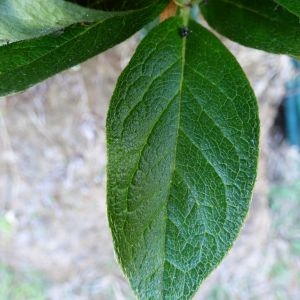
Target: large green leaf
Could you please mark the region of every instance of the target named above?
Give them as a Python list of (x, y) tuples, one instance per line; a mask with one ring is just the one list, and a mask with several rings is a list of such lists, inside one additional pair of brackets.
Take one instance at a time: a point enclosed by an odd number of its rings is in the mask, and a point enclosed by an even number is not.
[(247, 46), (275, 53), (288, 54), (294, 56), (300, 56), (300, 27), (299, 18), (286, 10), (272, 0), (209, 0), (206, 5), (201, 6), (202, 11), (209, 24), (220, 33), (237, 42)]
[(298, 0), (274, 0), (278, 3), (289, 10), (289, 11), (293, 13), (299, 17), (300, 17), (300, 1)]
[(188, 37), (181, 37), (182, 18), (172, 18), (156, 27), (142, 42), (128, 66), (120, 77), (110, 105), (107, 122), (108, 166), (108, 215), (116, 252), (123, 270), (140, 299), (189, 299), (200, 283), (219, 263), (231, 246), (238, 233), (247, 213), (256, 174), (259, 123), (256, 99), (243, 72), (233, 56), (213, 34), (191, 20)]
[[(35, 1), (26, 1), (24, 8), (24, 14), (28, 12), (29, 21), (23, 20), (22, 10), (13, 9), (11, 5), (15, 2), (6, 1), (1, 3), (6, 10), (1, 10), (0, 33), (3, 32), (2, 40), (13, 40), (12, 36), (16, 39), (27, 39), (0, 47), (0, 96), (22, 90), (52, 75), (77, 64), (111, 47), (127, 38), (154, 18), (167, 4), (168, 0), (145, 1), (144, 6), (138, 9), (120, 12), (108, 12), (93, 10), (63, 1), (55, 0), (50, 6), (35, 6)], [(20, 17), (15, 24), (11, 15), (13, 11)], [(53, 31), (49, 34), (32, 39), (33, 35), (40, 35), (44, 32)], [(4, 35), (4, 28), (11, 29), (10, 37)], [(30, 9), (30, 3), (32, 3), (32, 9), (36, 11), (29, 19)], [(39, 0), (40, 4), (48, 5), (48, 1)], [(48, 18), (46, 26), (42, 20)], [(63, 2), (65, 6), (54, 5)], [(62, 29), (53, 28), (58, 24)], [(34, 17), (40, 14), (42, 18)], [(17, 27), (20, 32), (14, 31)], [(89, 12), (88, 16), (83, 16)]]

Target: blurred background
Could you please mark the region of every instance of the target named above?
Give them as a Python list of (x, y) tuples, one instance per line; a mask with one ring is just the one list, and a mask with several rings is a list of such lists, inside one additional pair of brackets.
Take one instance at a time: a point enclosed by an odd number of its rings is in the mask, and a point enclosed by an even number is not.
[[(106, 218), (105, 189), (106, 182), (105, 121), (108, 105), (117, 77), (128, 62), (136, 46), (138, 37), (136, 36), (122, 44), (74, 68), (57, 75), (20, 94), (2, 98), (0, 102), (0, 300), (130, 300), (134, 297), (115, 260)], [(292, 100), (297, 90), (295, 83), (297, 70), (291, 59), (284, 56), (277, 56), (250, 49), (225, 41), (230, 50), (235, 54), (248, 76), (259, 100), (262, 127), (261, 132), (261, 150), (259, 172), (250, 212), (246, 224), (233, 248), (222, 263), (203, 284), (194, 298), (198, 300), (247, 299), (282, 300), (300, 300), (300, 158), (297, 144), (300, 133), (297, 117), (297, 107)]]

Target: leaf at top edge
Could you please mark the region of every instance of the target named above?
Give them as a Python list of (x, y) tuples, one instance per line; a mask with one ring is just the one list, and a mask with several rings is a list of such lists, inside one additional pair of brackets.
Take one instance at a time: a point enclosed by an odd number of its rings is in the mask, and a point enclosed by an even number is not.
[[(125, 1), (114, 1), (111, 6), (111, 11), (104, 11), (102, 8), (108, 9), (107, 5), (99, 3), (99, 1), (76, 1), (53, 0), (49, 1), (39, 0), (4, 0), (0, 2), (0, 45), (39, 37), (69, 26), (76, 23), (102, 21), (111, 17), (124, 14), (124, 9), (129, 10), (135, 10), (147, 7), (151, 4), (151, 1), (143, 1), (143, 4), (136, 1), (132, 4), (124, 7)], [(85, 7), (76, 4), (76, 3), (84, 5)]]
[(280, 6), (272, 0), (209, 0), (206, 5), (201, 6), (201, 10), (209, 25), (223, 35), (241, 44), (246, 46), (280, 54), (287, 54), (293, 56), (300, 56), (300, 27), (299, 18)]
[(139, 299), (189, 299), (195, 292), (198, 286), (219, 263), (230, 248), (240, 229), (247, 213), (256, 175), (258, 148), (259, 123), (256, 99), (244, 74), (234, 57), (213, 34), (193, 21), (188, 25), (189, 35), (183, 39), (180, 34), (183, 22), (180, 16), (168, 20), (152, 30), (140, 44), (130, 63), (120, 76), (110, 104), (107, 120), (108, 173), (107, 194), (108, 216), (117, 255), (123, 269)]
[(90, 23), (81, 22), (41, 37), (34, 39), (13, 43), (0, 47), (0, 96), (23, 90), (59, 72), (82, 62), (90, 58), (123, 41), (156, 17), (167, 4), (168, 0), (151, 1), (151, 4), (140, 9), (114, 13), (110, 12), (110, 17), (105, 16), (97, 21)]
[(119, 10), (128, 10), (140, 8), (140, 7), (145, 6), (146, 3), (150, 3), (150, 1), (148, 0), (147, 1), (143, 0), (134, 0), (136, 1), (128, 0), (113, 0), (115, 1), (109, 0), (65, 0), (67, 1), (81, 5), (87, 7), (101, 9), (112, 11)]
[(277, 3), (281, 5), (287, 9), (292, 13), (300, 17), (300, 1), (298, 0), (275, 0)]
[(43, 0), (31, 0), (27, 1), (21, 0), (5, 0), (0, 2), (0, 46), (9, 43), (36, 38), (56, 31), (76, 23), (85, 22), (93, 22), (110, 18), (116, 15), (109, 12), (86, 8), (80, 6), (66, 1), (58, 0), (45, 1)]

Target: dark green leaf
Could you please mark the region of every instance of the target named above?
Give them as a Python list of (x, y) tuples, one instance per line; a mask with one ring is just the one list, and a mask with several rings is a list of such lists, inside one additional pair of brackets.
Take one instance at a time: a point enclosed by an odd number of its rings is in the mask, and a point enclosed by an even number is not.
[(274, 0), (278, 3), (287, 9), (291, 12), (299, 17), (300, 17), (300, 1), (298, 0)]
[(91, 8), (102, 9), (111, 11), (115, 11), (135, 9), (145, 6), (145, 3), (150, 3), (150, 1), (140, 0), (113, 0), (115, 1), (109, 0), (66, 0), (73, 3), (76, 3), (83, 6)]
[[(10, 93), (22, 90), (56, 73), (82, 62), (91, 57), (105, 50), (126, 39), (154, 18), (164, 7), (167, 3), (167, 0), (148, 1), (146, 6), (139, 9), (121, 12), (101, 12), (95, 10), (93, 16), (89, 15), (88, 18), (78, 23), (80, 19), (80, 13), (76, 20), (76, 24), (63, 28), (41, 37), (29, 40), (25, 40), (13, 43), (0, 47), (0, 96)], [(74, 4), (68, 3), (86, 12), (87, 8), (80, 7)], [(77, 16), (69, 13), (67, 21)], [(54, 18), (49, 21), (52, 25), (58, 21)], [(97, 19), (99, 20), (88, 24), (84, 21), (90, 21)], [(7, 26), (14, 26), (11, 20)], [(4, 27), (5, 22), (1, 18), (1, 23)], [(40, 25), (41, 20), (33, 22)], [(54, 30), (49, 24), (48, 29)]]
[(139, 299), (189, 299), (198, 286), (219, 263), (231, 246), (238, 233), (247, 213), (256, 174), (259, 123), (256, 99), (243, 72), (233, 56), (213, 34), (191, 20), (187, 37), (181, 37), (182, 19), (177, 16), (159, 25), (142, 41), (130, 63), (120, 77), (110, 105), (107, 122), (108, 166), (108, 215), (116, 252), (122, 267)]
[(288, 54), (294, 56), (300, 56), (300, 27), (299, 18), (287, 11), (272, 0), (209, 0), (207, 5), (201, 6), (202, 11), (209, 24), (220, 33), (237, 42), (247, 46), (275, 53)]

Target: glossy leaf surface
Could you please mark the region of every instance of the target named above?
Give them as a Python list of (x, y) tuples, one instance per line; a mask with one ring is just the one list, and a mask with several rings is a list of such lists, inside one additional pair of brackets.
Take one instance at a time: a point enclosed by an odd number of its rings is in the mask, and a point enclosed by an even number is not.
[[(84, 19), (83, 21), (58, 30), (46, 35), (33, 39), (29, 39), (5, 45), (0, 46), (0, 96), (10, 93), (22, 90), (50, 76), (70, 67), (82, 62), (91, 57), (105, 50), (126, 39), (154, 18), (163, 9), (167, 2), (158, 0), (145, 2), (142, 8), (134, 10), (119, 12), (106, 12), (94, 11), (94, 15), (90, 17), (98, 20), (90, 23), (91, 19)], [(77, 6), (77, 10), (82, 9), (86, 14), (87, 8)], [(69, 12), (68, 16), (76, 17)], [(49, 25), (48, 30), (53, 28)], [(55, 18), (54, 23), (58, 22)], [(79, 15), (77, 21), (81, 18)]]
[(274, 0), (278, 3), (287, 9), (291, 12), (299, 17), (300, 17), (300, 1), (298, 0)]
[(256, 99), (243, 72), (235, 59), (216, 37), (194, 22), (190, 20), (188, 35), (182, 38), (183, 21), (179, 16), (168, 20), (151, 31), (141, 43), (131, 61), (120, 77), (110, 105), (107, 121), (108, 167), (108, 215), (116, 252), (121, 265), (139, 299), (189, 299), (195, 292), (198, 286), (219, 263), (231, 246), (238, 233), (247, 213), (256, 174), (259, 124)]
[(275, 53), (286, 54), (296, 56), (300, 56), (300, 27), (299, 18), (287, 10), (280, 6), (272, 0), (209, 0), (207, 5), (202, 5), (201, 9), (210, 26), (227, 37), (243, 45)]

